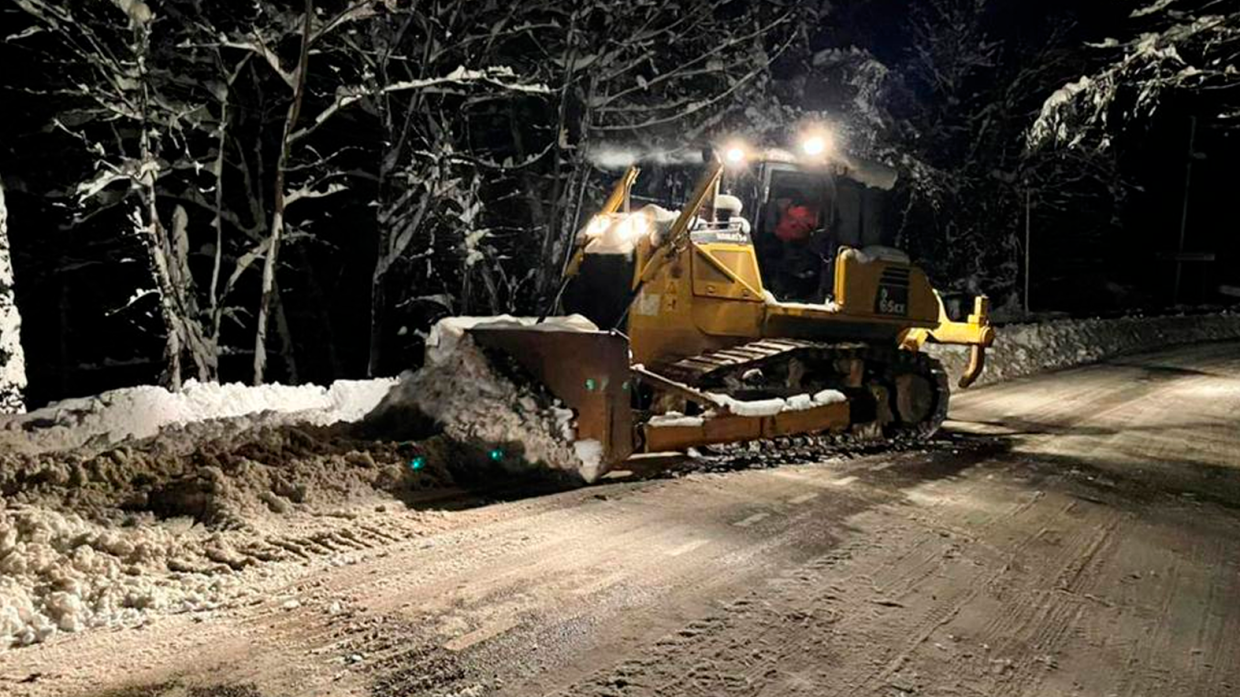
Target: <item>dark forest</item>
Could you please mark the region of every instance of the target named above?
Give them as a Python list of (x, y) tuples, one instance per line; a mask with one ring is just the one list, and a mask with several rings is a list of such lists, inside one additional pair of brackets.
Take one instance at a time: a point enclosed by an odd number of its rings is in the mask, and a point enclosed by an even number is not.
[(732, 136), (777, 146), (807, 123), (828, 124), (847, 151), (899, 169), (900, 243), (943, 290), (989, 294), (1001, 316), (1016, 321), (1027, 313), (1112, 314), (1229, 303), (1240, 283), (1232, 199), (1240, 26), (1234, 2), (1016, 2), (1012, 0), (841, 0), (834, 2), (577, 2), (262, 0), (240, 4), (189, 0), (16, 0), (3, 8), (3, 122), (0, 165), (31, 405), (156, 380), (174, 388), (186, 379), (297, 383), (398, 373), (418, 363), (425, 329), (441, 315), (537, 314), (550, 302), (573, 235), (616, 177), (607, 153), (626, 152), (670, 161)]

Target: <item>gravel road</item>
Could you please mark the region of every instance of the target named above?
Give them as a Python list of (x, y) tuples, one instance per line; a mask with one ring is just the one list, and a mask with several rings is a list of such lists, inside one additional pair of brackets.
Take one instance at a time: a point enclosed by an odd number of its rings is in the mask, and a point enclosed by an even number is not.
[(993, 386), (956, 396), (946, 434), (925, 449), (758, 470), (610, 481), (598, 486), (500, 501), (465, 497), (392, 508), (351, 535), (357, 553), (344, 562), (307, 561), (282, 574), (263, 598), (213, 611), (160, 617), (146, 626), (60, 635), (41, 645), (0, 653), (0, 693), (21, 697), (56, 695), (289, 697), (296, 695), (882, 695), (1240, 695), (1240, 360), (1240, 343), (1196, 345)]

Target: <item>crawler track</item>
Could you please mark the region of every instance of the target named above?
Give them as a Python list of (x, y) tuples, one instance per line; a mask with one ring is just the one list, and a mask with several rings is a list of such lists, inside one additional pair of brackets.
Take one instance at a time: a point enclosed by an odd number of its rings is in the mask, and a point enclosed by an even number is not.
[[(837, 435), (808, 434), (764, 443), (721, 446), (711, 450), (753, 452), (754, 446), (783, 455), (790, 451), (804, 451), (809, 456), (827, 454), (841, 447), (871, 447), (886, 440), (894, 444), (929, 439), (940, 427), (947, 416), (950, 388), (946, 372), (938, 361), (923, 353), (858, 343), (828, 343), (789, 339), (769, 339), (678, 360), (656, 368), (660, 374), (692, 387), (745, 399), (784, 397), (834, 388), (845, 393), (853, 402), (853, 427), (848, 433)], [(922, 381), (922, 404), (916, 406), (916, 420), (910, 420), (898, 397), (902, 377)], [(748, 377), (760, 373), (760, 380)]]

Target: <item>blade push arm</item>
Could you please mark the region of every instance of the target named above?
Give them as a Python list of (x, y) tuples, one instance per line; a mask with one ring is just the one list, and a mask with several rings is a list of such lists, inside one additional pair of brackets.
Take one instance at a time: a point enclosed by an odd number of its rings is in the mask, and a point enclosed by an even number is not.
[(706, 171), (692, 194), (671, 227), (668, 233), (641, 268), (635, 278), (634, 292), (656, 275), (659, 271), (678, 251), (682, 250), (689, 237), (692, 221), (707, 200), (713, 195), (723, 171), (724, 165), (719, 161), (713, 161), (708, 166)]
[(940, 297), (939, 300), (939, 323), (937, 327), (925, 329), (919, 328), (911, 329), (906, 333), (903, 343), (906, 348), (919, 349), (926, 343), (965, 345), (970, 347), (970, 358), (967, 366), (958, 383), (960, 389), (969, 388), (980, 376), (985, 366), (985, 349), (992, 345), (996, 336), (994, 328), (989, 321), (989, 299), (983, 295), (975, 298), (973, 311), (964, 322), (955, 322), (948, 317)]

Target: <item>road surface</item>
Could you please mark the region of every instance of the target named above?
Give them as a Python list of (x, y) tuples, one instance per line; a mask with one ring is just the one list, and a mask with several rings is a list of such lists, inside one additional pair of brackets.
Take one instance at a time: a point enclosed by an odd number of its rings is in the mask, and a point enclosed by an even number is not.
[(1022, 380), (957, 396), (946, 436), (924, 450), (842, 459), (800, 466), (631, 481), (447, 512), (434, 535), (376, 543), (358, 564), (313, 567), (268, 600), (212, 613), (164, 617), (145, 627), (59, 636), (47, 644), (0, 654), (0, 692), (12, 695), (219, 696), (366, 695), (1123, 695), (1192, 696), (1240, 694), (1240, 344), (1205, 344)]

